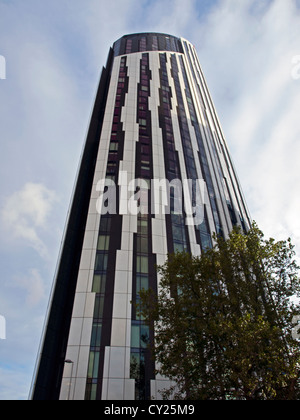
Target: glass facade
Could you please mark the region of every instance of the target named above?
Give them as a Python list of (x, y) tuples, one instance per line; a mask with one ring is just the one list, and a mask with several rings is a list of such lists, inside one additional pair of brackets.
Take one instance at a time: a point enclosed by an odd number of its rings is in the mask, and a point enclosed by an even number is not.
[[(105, 350), (105, 346), (109, 343), (107, 332), (111, 327), (111, 310), (113, 303), (111, 288), (113, 282), (114, 270), (112, 272), (112, 276), (108, 276), (108, 263), (110, 259), (112, 263), (116, 260), (116, 253), (117, 249), (115, 241), (110, 240), (113, 234), (112, 228), (112, 224), (116, 223), (116, 217), (106, 213), (107, 202), (104, 202), (102, 212), (97, 243), (92, 292), (95, 293), (95, 300), (90, 348), (85, 397), (86, 400), (95, 400), (101, 398), (103, 370), (103, 362)], [(121, 111), (125, 101), (125, 96), (128, 89), (128, 80), (126, 62), (126, 57), (122, 57), (120, 64), (112, 125), (107, 162), (106, 179), (117, 183), (118, 178), (119, 163), (122, 158), (122, 152), (124, 140), (124, 134), (121, 119)], [(108, 308), (104, 314), (105, 303)], [(104, 322), (106, 329), (102, 328)]]
[[(160, 125), (162, 132), (164, 147), (164, 154), (166, 166), (166, 179), (171, 182), (175, 179), (182, 179), (178, 155), (176, 148), (171, 114), (172, 110), (171, 93), (171, 87), (169, 86), (169, 82), (167, 68), (167, 59), (166, 54), (160, 54), (160, 82), (161, 86), (160, 91), (160, 105), (159, 109)], [(169, 239), (168, 247), (171, 253), (185, 251), (189, 251), (186, 227), (185, 225), (184, 214), (175, 214), (174, 209), (174, 203), (175, 202), (170, 202), (171, 213), (167, 218), (167, 223), (169, 227), (168, 232), (169, 230), (168, 241)], [(174, 199), (174, 191), (172, 188), (170, 196), (171, 201)]]
[[(251, 221), (216, 112), (194, 46), (186, 40), (161, 33), (139, 33), (125, 36), (116, 41), (110, 51), (107, 66), (103, 69), (80, 168), (56, 277), (47, 321), (33, 386), (32, 399), (115, 400), (137, 400), (160, 399), (160, 390), (170, 388), (170, 380), (155, 375), (155, 365), (149, 345), (154, 342), (154, 325), (148, 325), (136, 309), (142, 289), (157, 292), (160, 280), (155, 265), (163, 265), (170, 253), (185, 251), (197, 255), (213, 246), (213, 233), (226, 238), (235, 224), (247, 231)], [(187, 204), (188, 199), (182, 187), (187, 180), (191, 181), (190, 207), (203, 206), (202, 219), (192, 224), (188, 223)], [(163, 181), (170, 186), (165, 197), (159, 189), (160, 205), (153, 208), (153, 200), (157, 193), (153, 181)], [(200, 179), (203, 185), (203, 202), (198, 202), (196, 185)], [(115, 186), (108, 195), (110, 185)], [(131, 211), (133, 203), (136, 211)]]
[[(138, 141), (136, 149), (136, 160), (135, 179), (141, 179), (145, 180), (147, 188), (138, 188), (140, 193), (140, 204), (141, 210), (137, 217), (137, 232), (134, 236), (133, 256), (132, 295), (132, 315), (131, 338), (130, 371), (130, 377), (135, 380), (135, 400), (141, 400), (150, 399), (150, 387), (149, 367), (151, 363), (151, 357), (149, 348), (150, 340), (150, 328), (136, 311), (136, 306), (139, 302), (139, 294), (142, 289), (147, 290), (155, 283), (150, 281), (151, 272), (154, 271), (153, 263), (151, 233), (151, 217), (149, 209), (148, 188), (149, 183), (153, 176), (152, 149), (152, 130), (151, 115), (148, 102), (150, 95), (150, 88), (151, 72), (149, 68), (149, 54), (143, 53), (140, 62), (140, 83), (138, 84), (137, 103)], [(146, 37), (142, 37), (139, 42), (140, 50), (145, 52), (146, 48)], [(150, 375), (154, 380), (153, 368)]]
[(114, 52), (116, 56), (133, 53), (149, 51), (171, 51), (181, 53), (183, 53), (183, 49), (181, 39), (170, 35), (158, 33), (137, 33), (123, 36), (122, 38), (115, 42), (114, 47)]

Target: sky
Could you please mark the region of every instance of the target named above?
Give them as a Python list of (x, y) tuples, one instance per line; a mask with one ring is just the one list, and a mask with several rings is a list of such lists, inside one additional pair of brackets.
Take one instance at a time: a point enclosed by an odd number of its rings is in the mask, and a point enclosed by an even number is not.
[(300, 0), (84, 0), (0, 0), (0, 299), (0, 400), (23, 400), (28, 398), (36, 358), (71, 196), (99, 79), (111, 44), (125, 34), (139, 32), (161, 32), (184, 37), (195, 45), (242, 187), (251, 215), (268, 238), (272, 235), (276, 240), (291, 238), (300, 256)]

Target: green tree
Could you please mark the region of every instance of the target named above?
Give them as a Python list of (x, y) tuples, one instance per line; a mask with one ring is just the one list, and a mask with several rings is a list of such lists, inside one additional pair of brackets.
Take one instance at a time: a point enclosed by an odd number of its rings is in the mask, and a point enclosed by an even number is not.
[(151, 291), (142, 291), (140, 309), (141, 314), (155, 329), (155, 339), (152, 350), (160, 374), (174, 381), (174, 387), (161, 393), (163, 398), (208, 400), (213, 399), (244, 399), (248, 400), (299, 399), (300, 342), (292, 335), (295, 316), (300, 314), (300, 309), (294, 298), (300, 296), (300, 286), (294, 248), (290, 240), (277, 242), (273, 239), (265, 240), (262, 233), (254, 223), (247, 235), (235, 228), (228, 239), (215, 238), (216, 245), (198, 257), (194, 257), (187, 253), (179, 253), (169, 256), (165, 265), (158, 268), (160, 281), (158, 297)]

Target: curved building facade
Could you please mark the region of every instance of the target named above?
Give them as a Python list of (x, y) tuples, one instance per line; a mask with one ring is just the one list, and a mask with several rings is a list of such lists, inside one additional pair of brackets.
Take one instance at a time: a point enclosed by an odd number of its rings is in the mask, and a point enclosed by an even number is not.
[(213, 245), (213, 233), (227, 237), (233, 226), (238, 225), (246, 232), (251, 221), (216, 112), (194, 46), (187, 40), (158, 32), (125, 35), (114, 44), (102, 73), (89, 129), (81, 161), (55, 279), (45, 328), (32, 389), (32, 399), (111, 400), (142, 400), (161, 397), (159, 391), (171, 385), (167, 378), (155, 377), (155, 366), (150, 354), (148, 345), (153, 339), (153, 331), (137, 313), (135, 307), (141, 289), (158, 289), (160, 281), (154, 266), (164, 264), (169, 253), (184, 251), (199, 255)]

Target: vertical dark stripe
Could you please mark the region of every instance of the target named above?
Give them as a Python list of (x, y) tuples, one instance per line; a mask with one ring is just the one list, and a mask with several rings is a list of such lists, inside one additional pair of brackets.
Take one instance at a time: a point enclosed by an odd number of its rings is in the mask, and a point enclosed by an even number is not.
[[(160, 98), (160, 105), (158, 109), (159, 117), (159, 125), (162, 130), (164, 153), (164, 157), (166, 172), (166, 179), (170, 182), (175, 179), (182, 181), (178, 153), (176, 150), (171, 116), (172, 102), (171, 104), (172, 93), (168, 78), (167, 67), (167, 59), (166, 54), (160, 54), (160, 82), (161, 86), (159, 90)], [(167, 242), (168, 246), (168, 252), (171, 253), (184, 250), (190, 252), (190, 246), (188, 233), (185, 223), (184, 209), (182, 206), (182, 214), (175, 214), (172, 210), (172, 203), (170, 203), (171, 213), (166, 215)]]
[[(182, 57), (180, 57), (183, 75), (185, 82), (186, 93), (189, 110), (192, 124), (194, 128), (199, 150), (199, 159), (202, 172), (208, 191), (216, 232), (219, 235), (223, 236), (223, 228), (221, 224), (220, 216), (217, 204), (216, 196), (216, 192), (214, 188), (212, 176), (208, 161), (208, 158), (205, 150), (204, 143), (195, 109), (195, 107), (193, 99), (188, 82), (186, 72), (184, 66)], [(203, 223), (199, 226), (200, 234), (202, 238), (202, 242), (211, 243), (210, 234), (207, 218), (206, 216)], [(203, 245), (201, 242), (202, 249), (206, 249)], [(205, 112), (205, 109), (202, 110)]]
[[(156, 378), (154, 373), (155, 367), (154, 362), (150, 354), (150, 350), (148, 344), (154, 340), (152, 328), (142, 320), (141, 320), (136, 311), (136, 305), (139, 301), (139, 293), (141, 288), (147, 289), (150, 288), (157, 294), (157, 277), (155, 268), (156, 262), (155, 256), (152, 252), (152, 229), (151, 206), (151, 192), (149, 188), (148, 193), (148, 214), (137, 214), (137, 221), (138, 231), (134, 236), (133, 259), (132, 288), (132, 333), (130, 364), (130, 377), (135, 380), (135, 399), (142, 400), (150, 399), (151, 395), (150, 384), (150, 380)], [(153, 175), (152, 129), (151, 114), (149, 107), (150, 88), (151, 72), (149, 66), (149, 54), (142, 54), (142, 58), (140, 61), (140, 80), (137, 91), (137, 122), (139, 125), (139, 140), (136, 144), (135, 169), (135, 179), (140, 178), (149, 182), (149, 186)], [(145, 47), (145, 38), (140, 40)]]
[[(209, 90), (208, 91), (198, 58), (193, 49), (184, 42), (187, 58), (188, 58), (193, 75), (194, 80), (198, 90), (198, 95), (203, 106), (202, 109), (207, 126), (210, 130), (210, 125), (208, 121), (206, 110), (203, 97), (204, 96), (210, 112), (213, 117), (213, 122), (215, 126), (216, 133), (222, 132), (216, 113), (214, 106), (211, 106), (212, 102)], [(236, 200), (238, 204), (238, 209), (233, 209), (237, 213), (244, 231), (251, 225), (251, 221), (249, 217), (238, 180), (225, 142), (225, 146), (217, 139), (219, 141), (219, 145), (221, 149), (220, 153), (223, 153), (224, 159), (226, 163), (231, 181), (232, 188), (235, 194)], [(197, 81), (194, 69), (196, 69), (201, 87), (201, 89)], [(237, 192), (232, 179), (232, 175), (233, 173), (238, 190)], [(247, 217), (246, 226), (242, 216), (244, 213)], [(213, 139), (209, 138), (214, 148), (215, 147)], [(232, 200), (229, 205), (230, 207), (234, 208)], [(235, 222), (235, 216), (231, 219), (234, 225)], [(243, 211), (241, 208), (240, 199), (243, 206)], [(219, 156), (216, 163), (219, 164)], [(212, 136), (211, 130), (209, 131), (210, 136)], [(193, 58), (193, 64), (192, 62), (191, 55)], [(204, 84), (202, 81), (203, 78)]]
[[(102, 215), (100, 221), (99, 236), (104, 233), (104, 225), (106, 227), (109, 219), (109, 229), (106, 234), (109, 238), (109, 249), (105, 250), (97, 251), (96, 255), (95, 270), (95, 276), (105, 276), (105, 286), (100, 294), (95, 285), (93, 290), (96, 294), (96, 302), (103, 297), (103, 313), (96, 313), (96, 305), (95, 305), (89, 362), (88, 370), (91, 370), (91, 365), (97, 363), (95, 360), (95, 354), (99, 360), (99, 364), (98, 373), (93, 368), (93, 374), (90, 378), (88, 373), (87, 383), (85, 397), (86, 400), (95, 399), (101, 400), (105, 351), (105, 347), (110, 346), (111, 340), (112, 319), (114, 295), (114, 287), (116, 258), (117, 250), (121, 250), (122, 217), (119, 213), (119, 191), (116, 187), (116, 194), (117, 212), (113, 215)], [(124, 140), (123, 124), (121, 121), (121, 110), (125, 103), (125, 97), (128, 90), (129, 79), (126, 64), (126, 57), (122, 57), (119, 70), (118, 81), (110, 141), (110, 149), (107, 163), (106, 178), (112, 179), (118, 186), (119, 164), (123, 160)], [(101, 340), (95, 347), (95, 341), (94, 334), (96, 330), (95, 325), (101, 325)], [(98, 376), (93, 376), (95, 372)]]
[[(198, 178), (194, 157), (194, 153), (190, 135), (188, 123), (183, 100), (183, 96), (178, 74), (179, 72), (177, 60), (175, 55), (171, 55), (172, 70), (172, 74), (174, 81), (177, 98), (178, 107), (177, 108), (177, 114), (178, 118), (182, 144), (184, 154), (186, 170), (188, 178), (196, 182)], [(200, 245), (202, 250), (212, 246), (209, 229), (206, 209), (204, 209), (204, 219), (200, 226), (194, 226), (197, 243)], [(193, 191), (192, 205), (195, 206), (195, 191)], [(200, 234), (197, 232), (200, 231)]]

